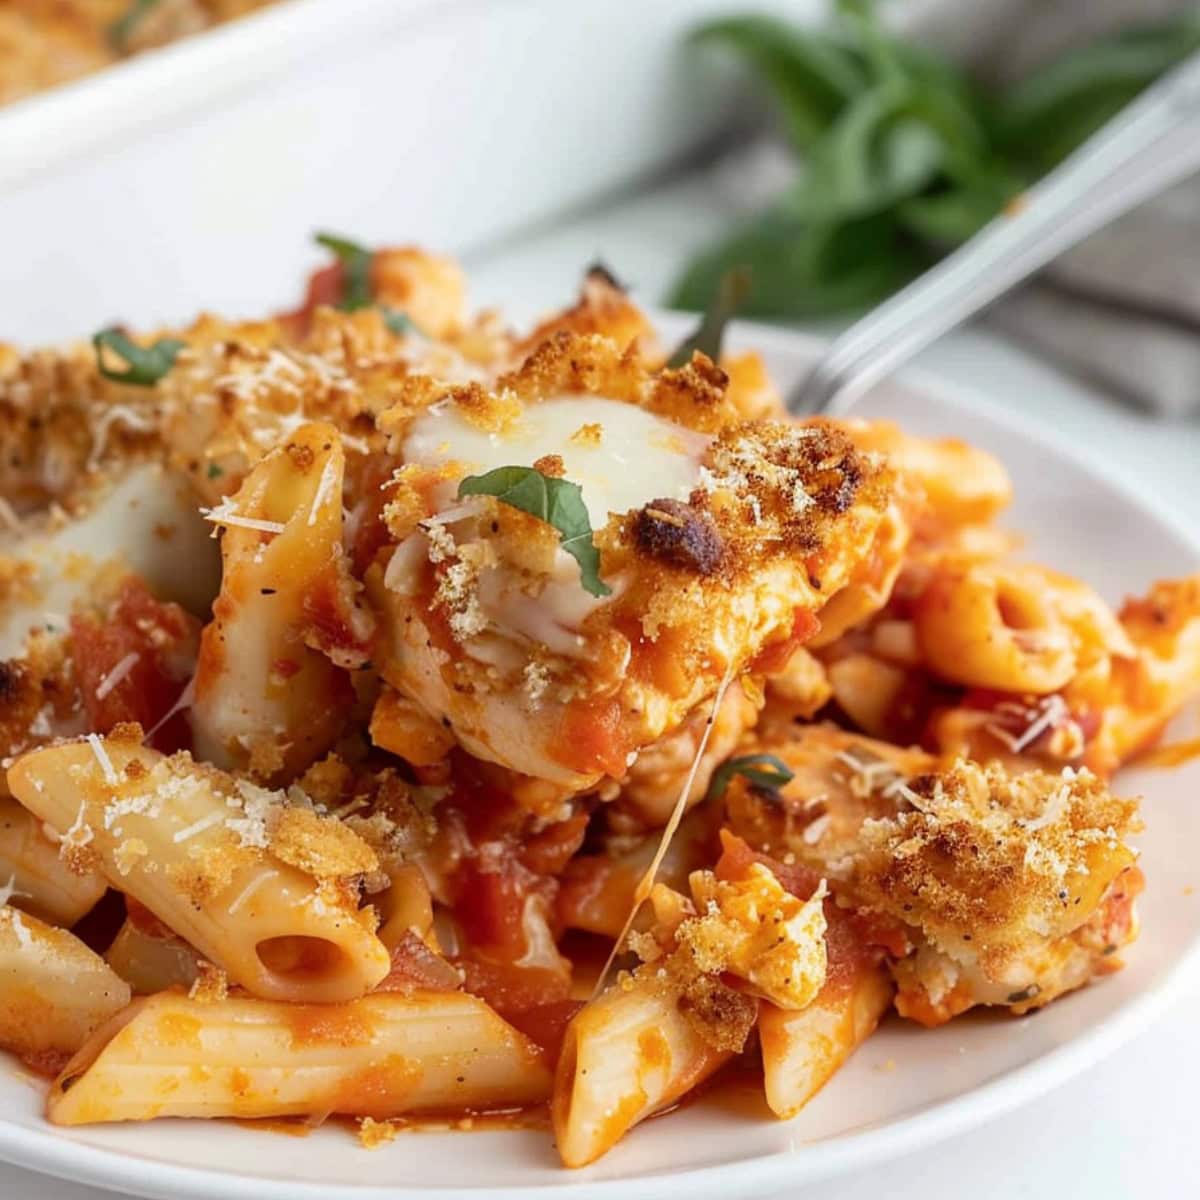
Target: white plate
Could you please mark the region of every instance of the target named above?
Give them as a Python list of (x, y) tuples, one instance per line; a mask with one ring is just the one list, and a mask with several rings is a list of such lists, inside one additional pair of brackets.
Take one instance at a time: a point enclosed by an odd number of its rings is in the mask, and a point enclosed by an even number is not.
[[(407, 1197), (586, 1197), (638, 1196), (737, 1199), (818, 1180), (913, 1150), (1018, 1106), (1107, 1054), (1161, 1011), (1187, 958), (1196, 955), (1200, 934), (1179, 900), (1200, 858), (1200, 761), (1172, 771), (1130, 771), (1119, 780), (1122, 791), (1144, 793), (1147, 830), (1140, 843), (1149, 886), (1140, 902), (1144, 932), (1127, 957), (1127, 969), (1024, 1019), (972, 1014), (933, 1032), (890, 1020), (796, 1120), (783, 1124), (707, 1101), (641, 1127), (596, 1165), (570, 1174), (560, 1167), (546, 1133), (409, 1133), (369, 1154), (342, 1128), (328, 1128), (302, 1140), (220, 1123), (184, 1122), (58, 1130), (42, 1122), (40, 1089), (13, 1071), (0, 1078), (0, 1155), (28, 1168), (142, 1195), (180, 1200), (402, 1200)], [(1156, 578), (1187, 573), (1198, 566), (1200, 547), (1184, 530), (1043, 434), (976, 398), (909, 374), (863, 400), (857, 411), (893, 417), (915, 433), (959, 435), (998, 454), (1013, 474), (1017, 498), (1007, 522), (1028, 535), (1028, 554), (1092, 581), (1111, 601), (1144, 589)], [(786, 383), (810, 360), (815, 342), (775, 331), (742, 327), (737, 342), (763, 348), (776, 379)]]

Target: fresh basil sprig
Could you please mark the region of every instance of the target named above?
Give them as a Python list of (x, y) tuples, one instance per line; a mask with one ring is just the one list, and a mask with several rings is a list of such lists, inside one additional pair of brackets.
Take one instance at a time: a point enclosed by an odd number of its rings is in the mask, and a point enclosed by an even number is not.
[(988, 89), (939, 56), (890, 33), (870, 0), (838, 0), (830, 27), (810, 29), (765, 16), (734, 16), (701, 27), (692, 43), (732, 51), (761, 79), (776, 101), (784, 129), (805, 168), (769, 209), (734, 230), (687, 266), (668, 299), (676, 307), (704, 311), (731, 268), (749, 266), (751, 286), (741, 310), (748, 317), (805, 318), (868, 307), (887, 296), (976, 232), (1164, 71), (1200, 47), (1200, 12), (1116, 34), (1070, 53), (1003, 91)]
[(348, 239), (330, 233), (320, 232), (315, 235), (315, 241), (335, 254), (342, 264), (344, 281), (342, 295), (336, 307), (344, 311), (353, 311), (370, 306), (374, 303), (371, 281), (371, 275), (374, 252)]
[[(127, 385), (149, 387), (158, 383), (173, 367), (177, 354), (187, 345), (184, 341), (173, 338), (159, 339), (147, 348), (137, 344), (115, 327), (110, 327), (96, 333), (92, 338), (99, 372), (104, 378)], [(106, 365), (105, 351), (113, 353), (127, 364), (125, 370), (117, 370)]]
[[(343, 311), (357, 311), (375, 304), (372, 282), (372, 274), (375, 252), (346, 238), (328, 233), (316, 233), (315, 242), (333, 251), (343, 266), (343, 293), (335, 307)], [(387, 329), (398, 336), (404, 336), (419, 331), (407, 313), (386, 305), (377, 305)]]
[(125, 53), (129, 48), (129, 44), (138, 26), (147, 14), (160, 4), (161, 0), (132, 0), (122, 15), (109, 25), (106, 32), (110, 45), (120, 53)]
[(553, 526), (560, 534), (562, 548), (579, 563), (583, 588), (595, 597), (611, 595), (611, 589), (599, 577), (599, 553), (594, 543), (590, 520), (579, 485), (563, 479), (547, 476), (532, 467), (503, 466), (478, 476), (469, 476), (460, 481), (458, 498), (474, 495), (490, 495)]
[(691, 359), (694, 351), (699, 350), (715, 362), (719, 360), (725, 329), (749, 291), (750, 283), (750, 270), (743, 265), (726, 273), (717, 288), (696, 331), (680, 344), (667, 361), (668, 368), (684, 367)]
[(777, 791), (793, 779), (795, 775), (780, 758), (769, 754), (754, 754), (730, 758), (718, 767), (712, 775), (706, 798), (712, 800), (723, 797), (734, 776), (741, 775), (753, 786), (771, 791)]

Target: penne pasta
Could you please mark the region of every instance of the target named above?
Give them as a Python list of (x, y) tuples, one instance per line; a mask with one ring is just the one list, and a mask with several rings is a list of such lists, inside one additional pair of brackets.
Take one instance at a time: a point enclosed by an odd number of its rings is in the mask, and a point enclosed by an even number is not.
[(716, 1071), (735, 1051), (715, 1045), (681, 1008), (679, 993), (660, 982), (644, 967), (633, 977), (623, 976), (616, 985), (583, 1008), (568, 1025), (555, 1077), (551, 1113), (557, 1146), (564, 1165), (582, 1167), (604, 1154), (636, 1124), (674, 1102)]
[(209, 512), (209, 519), (225, 527), (222, 539), (223, 578), (212, 621), (203, 632), (191, 716), (198, 755), (219, 766), (247, 768), (263, 779), (292, 778), (329, 748), (345, 721), (354, 694), (345, 667), (362, 664), (372, 619), (359, 605), (342, 557), (342, 487), (344, 457), (338, 432), (328, 424), (305, 424), (254, 468), (234, 496)]
[(353, 879), (376, 868), (375, 853), (348, 830), (304, 808), (280, 804), (281, 796), (234, 780), (181, 754), (169, 759), (141, 745), (136, 734), (58, 745), (23, 756), (9, 771), (9, 784), (17, 799), (60, 834), (68, 863), (93, 866), (253, 994), (276, 999), (332, 1003), (364, 994), (389, 972), (389, 953), (374, 934), (374, 913), (359, 909)]
[(77, 1051), (91, 1032), (130, 1002), (130, 987), (97, 955), (75, 936), (6, 905), (0, 907), (0, 1045), (37, 1067), (59, 1069), (64, 1059)]
[(289, 1005), (247, 998), (191, 999), (180, 993), (164, 993), (139, 1001), (94, 1035), (56, 1080), (47, 1103), (48, 1120), (63, 1125), (176, 1117), (317, 1117), (342, 1112), (382, 1120), (410, 1113), (462, 1112), (517, 1107), (544, 1101), (550, 1090), (550, 1076), (539, 1049), (480, 1000), (464, 993), (423, 992), (411, 995), (379, 994), (341, 1005)]
[(62, 860), (57, 846), (46, 837), (37, 820), (15, 800), (0, 796), (0, 881), (7, 880), (13, 890), (11, 900), (15, 905), (52, 924), (68, 927), (74, 924), (96, 904), (108, 887), (103, 875), (95, 871), (72, 872)]
[(765, 1002), (760, 1010), (759, 1033), (767, 1104), (775, 1115), (783, 1119), (793, 1118), (846, 1061), (856, 1048), (871, 1034), (890, 1005), (894, 989), (885, 966), (862, 964), (856, 970), (831, 978), (812, 1003), (800, 1011), (787, 1011)]

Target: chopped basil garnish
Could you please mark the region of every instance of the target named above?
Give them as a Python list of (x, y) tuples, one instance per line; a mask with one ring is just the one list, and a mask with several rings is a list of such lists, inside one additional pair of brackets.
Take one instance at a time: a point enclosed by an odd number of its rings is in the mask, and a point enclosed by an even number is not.
[(784, 786), (794, 777), (794, 773), (778, 757), (768, 754), (755, 754), (731, 758), (725, 762), (713, 773), (707, 795), (708, 799), (719, 799), (724, 795), (734, 775), (740, 775), (756, 787), (775, 792)]
[(354, 311), (372, 305), (371, 270), (375, 252), (349, 240), (329, 233), (319, 233), (314, 236), (317, 243), (332, 251), (342, 263), (344, 278), (343, 294), (336, 307), (344, 311)]
[(119, 52), (125, 52), (129, 47), (129, 43), (137, 27), (147, 14), (159, 4), (161, 0), (132, 0), (122, 15), (107, 28), (107, 35), (110, 45)]
[[(153, 386), (171, 370), (179, 351), (187, 346), (184, 341), (173, 338), (160, 339), (148, 347), (139, 346), (116, 328), (107, 328), (93, 335), (98, 370), (102, 376), (113, 381), (135, 386)], [(105, 351), (111, 352), (127, 364), (127, 370), (115, 370), (105, 364)]]
[(694, 350), (700, 350), (715, 362), (719, 359), (725, 328), (748, 294), (750, 286), (750, 271), (744, 267), (737, 267), (724, 274), (696, 331), (681, 343), (665, 364), (672, 369), (682, 367), (690, 362)]
[(580, 565), (582, 587), (593, 596), (602, 597), (611, 594), (611, 589), (599, 578), (599, 553), (594, 544), (590, 520), (579, 485), (563, 479), (550, 477), (531, 467), (503, 466), (479, 476), (469, 476), (461, 481), (458, 491), (459, 498), (472, 495), (490, 495), (553, 526), (560, 534), (562, 546)]

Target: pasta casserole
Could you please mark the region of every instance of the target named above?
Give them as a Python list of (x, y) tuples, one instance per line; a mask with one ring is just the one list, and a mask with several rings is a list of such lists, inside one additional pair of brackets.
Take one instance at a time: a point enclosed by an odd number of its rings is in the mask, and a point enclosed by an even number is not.
[(262, 7), (276, 0), (0, 0), (0, 105), (70, 81), (143, 52), (179, 40)]
[(563, 1164), (579, 1168), (735, 1062), (758, 1072), (770, 1112), (793, 1118), (887, 1015), (932, 1028), (982, 1006), (1022, 1015), (1116, 970), (1137, 933), (1139, 804), (1109, 789), (1114, 770), (1151, 743), (1200, 684), (1200, 576), (1159, 582), (1115, 611), (1086, 584), (1024, 559), (998, 520), (1012, 492), (1002, 465), (980, 449), (859, 420), (789, 419), (757, 355), (723, 353), (715, 313), (679, 348), (662, 345), (650, 321), (603, 268), (589, 270), (576, 303), (522, 332), (494, 312), (469, 313), (457, 264), (411, 247), (372, 250), (322, 234), (331, 256), (296, 309), (255, 322), (204, 316), (182, 330), (100, 330), (89, 345), (0, 355), (0, 1045), (49, 1078), (45, 1117), (58, 1125), (184, 1117), (356, 1119), (364, 1145), (380, 1145), (405, 1121), (531, 1109), (547, 1114)]

